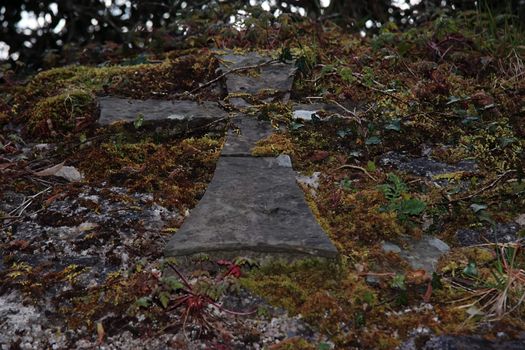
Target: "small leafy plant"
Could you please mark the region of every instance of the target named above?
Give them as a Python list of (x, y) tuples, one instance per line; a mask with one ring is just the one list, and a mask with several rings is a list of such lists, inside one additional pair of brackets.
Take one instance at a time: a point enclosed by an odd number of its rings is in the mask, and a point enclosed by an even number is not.
[(218, 301), (228, 290), (235, 289), (237, 279), (241, 274), (241, 265), (250, 264), (250, 260), (237, 260), (233, 262), (225, 260), (219, 260), (216, 264), (220, 267), (225, 267), (226, 271), (220, 273), (213, 279), (208, 273), (193, 280), (188, 279), (176, 266), (173, 262), (166, 262), (167, 266), (173, 271), (175, 275), (161, 278), (158, 287), (152, 295), (138, 299), (135, 304), (139, 307), (148, 307), (155, 303), (159, 304), (164, 309), (169, 312), (179, 310), (185, 337), (188, 320), (200, 328), (200, 332), (209, 332), (221, 328), (215, 325), (221, 320), (218, 311), (237, 316), (245, 316), (253, 314), (258, 310), (243, 311), (239, 312), (224, 308)]
[(387, 206), (383, 207), (382, 210), (387, 211), (396, 211), (400, 221), (406, 221), (412, 216), (417, 216), (423, 213), (427, 205), (421, 200), (411, 197), (408, 191), (407, 185), (396, 175), (392, 173), (389, 173), (387, 179), (387, 183), (379, 186), (379, 187), (389, 202)]

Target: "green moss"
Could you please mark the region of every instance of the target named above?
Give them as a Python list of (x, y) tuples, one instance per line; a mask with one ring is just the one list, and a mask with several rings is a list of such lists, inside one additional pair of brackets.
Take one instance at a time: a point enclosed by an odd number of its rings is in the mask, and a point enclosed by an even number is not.
[(303, 339), (299, 338), (290, 338), (270, 347), (269, 349), (274, 350), (314, 350), (318, 349), (314, 345), (307, 341)]
[(83, 89), (95, 93), (114, 94), (139, 98), (154, 97), (158, 98), (171, 93), (182, 92), (196, 87), (198, 83), (213, 78), (218, 63), (216, 59), (209, 54), (183, 56), (165, 60), (159, 64), (143, 64), (131, 66), (111, 66), (105, 67), (71, 66), (56, 68), (39, 73), (28, 84), (24, 92), (34, 97), (53, 95), (60, 91), (72, 89)]
[(405, 233), (409, 233), (409, 230), (398, 220), (395, 212), (382, 211), (381, 208), (385, 206), (387, 202), (382, 193), (378, 190), (363, 190), (356, 192), (349, 192), (342, 189), (338, 188), (332, 184), (326, 184), (321, 190), (317, 199), (317, 204), (320, 214), (327, 222), (330, 228), (331, 236), (345, 252), (350, 252), (355, 248), (357, 243), (366, 245), (384, 240), (395, 241), (400, 236)]
[[(379, 327), (382, 332), (391, 326), (385, 323), (378, 323), (379, 318), (384, 317), (384, 309), (379, 301), (378, 292), (366, 284), (363, 278), (359, 276), (344, 262), (334, 262), (312, 259), (292, 263), (278, 262), (264, 266), (260, 269), (252, 271), (249, 275), (241, 279), (241, 285), (261, 295), (271, 303), (284, 308), (294, 315), (299, 313), (311, 324), (325, 334), (330, 335), (330, 339), (335, 342), (338, 348), (347, 348), (359, 345), (368, 348), (376, 348), (384, 339), (377, 336)], [(367, 323), (373, 323), (374, 327), (370, 328), (364, 327)], [(397, 344), (399, 340), (392, 340)]]
[(94, 95), (84, 90), (75, 89), (53, 96), (38, 100), (36, 104), (29, 112), (29, 119), (27, 122), (27, 128), (30, 134), (39, 136), (44, 138), (78, 130), (83, 126), (88, 125), (97, 118), (97, 104)]
[(138, 135), (121, 133), (114, 135), (112, 140), (86, 147), (77, 153), (74, 158), (79, 162), (78, 167), (85, 175), (87, 180), (92, 183), (97, 183), (105, 181), (115, 185), (124, 185), (132, 190), (153, 193), (161, 204), (171, 208), (177, 208), (182, 212), (193, 207), (203, 193), (212, 176), (222, 143), (221, 138), (213, 138), (206, 136), (183, 139), (166, 139), (161, 142), (156, 141), (154, 135)]
[(481, 166), (487, 169), (494, 169), (498, 171), (504, 171), (514, 168), (522, 155), (524, 142), (517, 137), (505, 117), (497, 121), (492, 123), (472, 134), (466, 135), (461, 138), (458, 153), (476, 159)]
[(290, 139), (285, 135), (278, 133), (273, 133), (266, 138), (258, 141), (251, 151), (252, 156), (260, 157), (269, 156), (277, 156), (281, 154), (294, 155), (295, 153), (294, 145)]
[[(211, 54), (206, 52), (198, 55), (188, 55), (165, 60), (159, 64), (144, 64), (132, 66), (111, 66), (105, 67), (71, 66), (52, 69), (37, 74), (26, 86), (16, 89), (10, 110), (0, 110), (0, 118), (5, 119), (7, 115), (14, 115), (17, 122), (27, 123), (27, 129), (32, 137), (47, 138), (51, 136), (67, 134), (78, 130), (77, 126), (86, 126), (98, 117), (95, 107), (95, 95), (113, 95), (137, 99), (156, 98), (172, 98), (177, 94), (193, 90), (198, 84), (214, 78), (218, 62)], [(198, 92), (209, 100), (213, 94), (210, 89), (203, 89)], [(75, 125), (76, 118), (80, 125)]]

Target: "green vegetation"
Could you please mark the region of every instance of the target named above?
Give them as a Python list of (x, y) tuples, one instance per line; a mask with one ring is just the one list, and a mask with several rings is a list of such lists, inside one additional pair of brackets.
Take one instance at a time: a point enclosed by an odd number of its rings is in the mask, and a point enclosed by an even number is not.
[[(218, 62), (209, 52), (205, 51), (191, 55), (183, 55), (179, 57), (180, 53), (167, 53), (167, 58), (158, 64), (149, 64), (114, 66), (105, 67), (71, 66), (51, 69), (38, 74), (24, 86), (16, 86), (8, 96), (10, 108), (4, 111), (0, 122), (8, 122), (10, 116), (14, 121), (26, 123), (26, 131), (32, 138), (53, 139), (62, 138), (73, 132), (78, 132), (92, 125), (98, 117), (98, 110), (94, 96), (108, 94), (138, 99), (155, 98), (181, 98), (180, 94), (198, 87), (198, 82), (210, 80), (214, 77)], [(197, 97), (216, 98), (210, 90), (203, 89)]]
[[(98, 287), (82, 290), (74, 288), (86, 269), (74, 263), (53, 272), (16, 260), (28, 241), (3, 244), (5, 270), (0, 273), (5, 288), (19, 289), (35, 305), (44, 291), (65, 286), (72, 289), (56, 301), (60, 315), (66, 317), (69, 329), (96, 328), (96, 322), (110, 312), (128, 317), (146, 314), (140, 330), (149, 335), (182, 326), (172, 318), (191, 315), (187, 322), (203, 322), (222, 295), (238, 291), (240, 285), (294, 315), (300, 315), (339, 349), (356, 348), (392, 349), (402, 343), (414, 329), (424, 326), (436, 334), (468, 334), (482, 331), (492, 338), (499, 332), (514, 335), (524, 331), (525, 259), (522, 243), (480, 242), (465, 247), (456, 234), (461, 228), (483, 233), (496, 228), (497, 223), (512, 223), (525, 212), (525, 78), (525, 34), (506, 20), (488, 12), (471, 11), (449, 16), (443, 13), (416, 27), (406, 29), (387, 22), (376, 35), (356, 36), (329, 19), (317, 21), (286, 15), (270, 20), (266, 17), (252, 17), (245, 31), (227, 28), (192, 38), (199, 43), (213, 42), (220, 47), (261, 50), (272, 55), (295, 59), (298, 71), (291, 97), (294, 102), (324, 104), (310, 121), (292, 120), (292, 102), (274, 102), (274, 91), (263, 91), (255, 96), (233, 94), (225, 96), (211, 87), (197, 88), (219, 75), (217, 58), (208, 50), (177, 50), (148, 57), (135, 66), (123, 59), (106, 66), (68, 66), (40, 72), (26, 81), (14, 79), (0, 89), (0, 124), (21, 124), (26, 141), (53, 140), (70, 141), (51, 160), (72, 162), (85, 176), (83, 184), (100, 187), (121, 186), (133, 192), (152, 193), (155, 202), (183, 214), (159, 236), (175, 233), (185, 215), (202, 196), (212, 176), (222, 143), (222, 128), (174, 133), (146, 129), (139, 116), (132, 127), (116, 126), (102, 130), (90, 129), (97, 117), (96, 96), (108, 94), (132, 98), (215, 100), (231, 111), (235, 111), (229, 100), (240, 96), (254, 104), (246, 113), (271, 122), (276, 132), (258, 143), (251, 153), (256, 156), (291, 155), (295, 169), (306, 174), (319, 173), (317, 188), (304, 188), (310, 208), (341, 254), (339, 261), (307, 260), (293, 263), (277, 262), (259, 268), (235, 263), (226, 266), (205, 260), (197, 263), (187, 282), (182, 275), (161, 278), (150, 271), (163, 268), (158, 250), (150, 252), (138, 238), (129, 249), (136, 258), (126, 271), (110, 272)], [(434, 274), (414, 269), (398, 254), (381, 249), (385, 240), (404, 248), (424, 234), (439, 238), (450, 245), (452, 250), (439, 261)], [(386, 152), (403, 153), (408, 159), (427, 158), (454, 166), (465, 159), (477, 163), (473, 171), (460, 170), (428, 176), (404, 172), (381, 161)], [(42, 184), (26, 174), (31, 164), (24, 159), (0, 164), (11, 172), (0, 172), (1, 191), (14, 190), (29, 196), (41, 190)], [(35, 205), (47, 206), (62, 195), (78, 195), (79, 184), (60, 185), (45, 199), (35, 199)], [(6, 154), (16, 153), (16, 134), (1, 132), (0, 150)], [(274, 349), (313, 349), (317, 346), (300, 339), (286, 339)], [(108, 232), (91, 232), (80, 239), (81, 244), (109, 243)], [(115, 200), (133, 204), (131, 196), (111, 194)]]

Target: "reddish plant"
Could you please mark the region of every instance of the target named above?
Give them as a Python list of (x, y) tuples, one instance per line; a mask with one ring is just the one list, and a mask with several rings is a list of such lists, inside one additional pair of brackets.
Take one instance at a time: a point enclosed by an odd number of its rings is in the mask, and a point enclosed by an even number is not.
[[(206, 329), (215, 329), (211, 321), (218, 318), (211, 312), (213, 308), (228, 314), (238, 316), (245, 316), (253, 314), (257, 311), (253, 310), (246, 312), (239, 312), (227, 309), (220, 305), (211, 297), (205, 293), (196, 292), (192, 285), (184, 275), (172, 264), (167, 264), (175, 273), (179, 278), (183, 286), (179, 291), (180, 295), (173, 300), (173, 305), (168, 308), (169, 311), (182, 307), (183, 329), (185, 329), (188, 319), (192, 319)], [(240, 267), (236, 264), (225, 260), (218, 262), (218, 265), (228, 265), (228, 271), (220, 280), (227, 276), (240, 277)]]

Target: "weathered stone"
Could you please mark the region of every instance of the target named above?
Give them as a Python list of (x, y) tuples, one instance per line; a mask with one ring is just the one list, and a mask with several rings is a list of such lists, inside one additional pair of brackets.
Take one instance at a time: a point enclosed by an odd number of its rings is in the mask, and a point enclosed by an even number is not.
[(337, 251), (317, 222), (304, 199), (304, 195), (295, 182), (295, 173), (289, 166), (281, 166), (276, 158), (228, 157), (220, 157), (214, 177), (201, 201), (186, 220), (181, 228), (169, 241), (165, 253), (169, 256), (184, 256), (200, 253), (206, 253), (216, 257), (247, 255), (252, 256), (309, 256), (336, 257)]
[(272, 128), (269, 122), (258, 120), (255, 117), (241, 116), (233, 119), (233, 127), (235, 128), (229, 130), (226, 139), (224, 146), (221, 153), (222, 156), (251, 156), (251, 150), (259, 140), (266, 138), (272, 133)]
[(525, 214), (521, 214), (516, 217), (515, 222), (521, 226), (525, 226)]
[(300, 109), (298, 110), (294, 110), (292, 116), (292, 118), (296, 120), (311, 121), (314, 116), (316, 115), (316, 111)]
[(238, 109), (241, 110), (248, 107), (253, 106), (243, 98), (239, 97), (231, 97), (233, 98), (229, 98), (228, 102), (233, 106)]
[(382, 245), (382, 250), (387, 253), (391, 252), (395, 253), (399, 253), (401, 252), (401, 248), (397, 245), (389, 242), (384, 242)]
[(439, 258), (450, 250), (449, 246), (444, 242), (437, 238), (430, 236), (424, 235), (420, 240), (410, 243), (407, 249), (402, 249), (399, 255), (407, 261), (414, 270), (422, 269), (430, 273), (435, 271)]
[(525, 335), (517, 339), (510, 339), (506, 338), (493, 340), (485, 339), (482, 337), (477, 335), (469, 336), (464, 336), (442, 335), (438, 336), (421, 335), (411, 338), (399, 347), (399, 350), (520, 350), (525, 348)]
[(463, 161), (459, 162), (455, 165), (452, 165), (436, 161), (427, 157), (423, 157), (413, 158), (407, 155), (395, 152), (388, 152), (381, 157), (380, 161), (381, 165), (385, 165), (392, 166), (400, 170), (414, 175), (431, 178), (437, 175), (458, 172), (477, 172), (477, 167), (474, 161)]
[(71, 182), (76, 182), (81, 181), (83, 180), (83, 176), (75, 167), (69, 166), (64, 166), (56, 172), (55, 176), (61, 177)]
[(129, 122), (133, 122), (142, 114), (145, 122), (160, 121), (164, 120), (173, 121), (189, 121), (197, 119), (210, 120), (218, 119), (228, 117), (228, 114), (219, 107), (217, 103), (211, 102), (203, 102), (199, 103), (194, 101), (176, 100), (143, 100), (125, 99), (114, 97), (101, 97), (99, 101), (101, 109), (101, 114), (98, 122), (102, 125), (108, 125), (118, 121)]
[(383, 242), (381, 248), (386, 253), (394, 253), (398, 254), (406, 260), (410, 265), (412, 269), (417, 270), (422, 269), (430, 273), (435, 271), (435, 268), (440, 257), (450, 250), (449, 246), (444, 242), (432, 236), (423, 236), (420, 240), (413, 242), (408, 242), (408, 247), (404, 249), (394, 243), (388, 242)]
[[(296, 69), (293, 64), (279, 62), (276, 62), (259, 67), (257, 76), (246, 72), (232, 73), (226, 77), (226, 85), (228, 93), (243, 93), (256, 94), (262, 91), (275, 91), (283, 94), (283, 100), (289, 99), (289, 92), (292, 88), (294, 76)], [(227, 71), (236, 68), (259, 65), (272, 59), (267, 56), (263, 56), (255, 52), (250, 52), (242, 54), (236, 54), (228, 52), (220, 56), (222, 70)]]
[(520, 227), (517, 223), (512, 222), (508, 223), (498, 223), (493, 227), (484, 230), (462, 229), (456, 230), (455, 237), (461, 246), (468, 246), (486, 243), (506, 243), (518, 241), (518, 232), (520, 231)]
[(319, 185), (320, 178), (321, 172), (313, 172), (310, 176), (304, 175), (297, 175), (296, 178), (297, 182), (312, 189), (314, 193), (318, 189)]
[(372, 286), (380, 286), (381, 282), (381, 280), (379, 277), (371, 275), (367, 275), (365, 280), (367, 281), (365, 282)]
[[(311, 121), (314, 115), (321, 111), (327, 112), (328, 114), (338, 116), (345, 111), (342, 108), (332, 104), (315, 103), (313, 104), (294, 104), (292, 107), (292, 118), (296, 120)], [(328, 120), (332, 118), (327, 118), (322, 120)]]
[(292, 162), (290, 156), (285, 154), (282, 154), (276, 157), (276, 161), (277, 165), (281, 167), (285, 167), (292, 168)]

